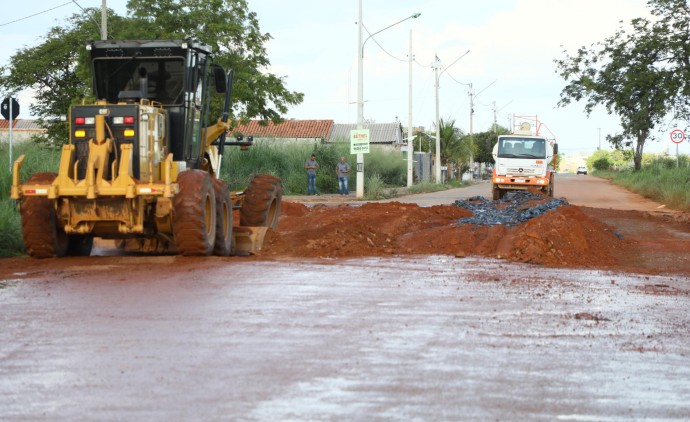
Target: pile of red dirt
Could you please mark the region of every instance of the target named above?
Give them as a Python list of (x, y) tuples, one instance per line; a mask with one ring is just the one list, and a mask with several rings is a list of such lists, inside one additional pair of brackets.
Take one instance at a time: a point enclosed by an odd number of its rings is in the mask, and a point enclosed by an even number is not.
[(625, 247), (627, 241), (618, 237), (612, 228), (588, 216), (576, 206), (563, 206), (514, 227), (461, 224), (457, 220), (472, 215), (468, 210), (452, 205), (421, 207), (415, 204), (392, 203), (368, 203), (361, 206), (340, 205), (336, 207), (316, 206), (311, 208), (304, 205), (285, 201), (282, 205), (281, 214), (277, 230), (268, 232), (261, 256), (318, 257), (349, 257), (440, 254), (460, 257), (474, 255), (503, 258), (515, 261), (558, 267), (605, 267), (614, 264), (616, 249)]

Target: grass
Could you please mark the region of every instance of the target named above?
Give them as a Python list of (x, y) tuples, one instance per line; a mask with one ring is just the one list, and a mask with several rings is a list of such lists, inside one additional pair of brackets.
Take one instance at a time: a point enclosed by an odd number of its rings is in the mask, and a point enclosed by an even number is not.
[(632, 170), (614, 171), (595, 171), (594, 175), (609, 179), (616, 184), (622, 186), (631, 191), (666, 205), (671, 208), (690, 212), (690, 167), (669, 167), (665, 165), (650, 165), (637, 172)]
[[(245, 151), (234, 148), (227, 149), (224, 155), (221, 176), (235, 190), (242, 190), (254, 175), (262, 173), (274, 174), (283, 181), (284, 195), (303, 195), (307, 193), (307, 178), (304, 164), (311, 154), (315, 154), (320, 167), (317, 173), (317, 190), (321, 193), (338, 193), (338, 180), (334, 169), (342, 155), (352, 168), (348, 181), (349, 186), (356, 186), (356, 155), (349, 154), (349, 143), (328, 144), (282, 143), (275, 141), (259, 142)], [(402, 159), (401, 153), (372, 146), (371, 153), (364, 155), (365, 167), (365, 174), (371, 173), (376, 190), (379, 179), (385, 187), (402, 185), (406, 179), (406, 164)], [(365, 189), (369, 182), (365, 181)]]
[[(23, 254), (24, 246), (21, 233), (21, 222), (16, 202), (9, 198), (12, 180), (9, 161), (9, 144), (0, 144), (0, 257), (14, 256)], [(22, 143), (13, 146), (13, 161), (21, 155), (26, 155), (20, 175), (20, 181), (26, 181), (33, 174), (38, 172), (57, 171), (59, 159), (59, 150), (54, 148), (40, 147), (32, 143)]]

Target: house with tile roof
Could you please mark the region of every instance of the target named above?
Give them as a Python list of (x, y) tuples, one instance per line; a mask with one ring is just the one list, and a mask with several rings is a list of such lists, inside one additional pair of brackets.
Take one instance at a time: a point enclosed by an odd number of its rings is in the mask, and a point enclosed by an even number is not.
[[(395, 122), (391, 123), (375, 123), (365, 124), (363, 127), (370, 130), (370, 144), (385, 145), (389, 145), (398, 148), (403, 145), (403, 129), (400, 122)], [(328, 137), (328, 142), (349, 142), (351, 130), (357, 129), (357, 124), (334, 124), (331, 132)]]
[[(13, 121), (12, 130), (12, 138), (13, 142), (23, 142), (31, 140), (31, 136), (45, 134), (47, 131), (39, 126), (37, 120), (29, 119), (17, 119)], [(10, 121), (4, 119), (0, 119), (0, 142), (9, 142), (9, 135)]]
[(276, 124), (270, 121), (252, 120), (244, 125), (240, 125), (233, 130), (234, 137), (241, 135), (246, 139), (249, 135), (253, 136), (255, 141), (262, 140), (266, 140), (288, 142), (325, 142), (328, 138), (334, 124), (333, 120), (286, 120), (280, 123)]

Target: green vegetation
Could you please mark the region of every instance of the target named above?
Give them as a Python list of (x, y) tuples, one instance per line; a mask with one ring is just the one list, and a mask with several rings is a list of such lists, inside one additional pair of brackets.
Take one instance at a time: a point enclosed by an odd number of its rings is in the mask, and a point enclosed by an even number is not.
[[(12, 179), (9, 172), (9, 144), (0, 144), (0, 256), (12, 256), (22, 254), (24, 247), (21, 232), (21, 224), (18, 210), (15, 202), (9, 198)], [(39, 148), (32, 143), (16, 145), (13, 149), (13, 160), (24, 154), (26, 155), (21, 174), (21, 180), (26, 181), (31, 174), (57, 170), (59, 159), (59, 151), (54, 148), (43, 147)]]
[[(194, 38), (211, 47), (215, 53), (215, 62), (228, 69), (233, 68), (237, 77), (233, 86), (233, 101), (231, 113), (233, 120), (255, 118), (277, 122), (291, 107), (303, 101), (303, 94), (286, 89), (286, 78), (265, 71), (270, 65), (265, 46), (271, 39), (270, 34), (261, 32), (256, 14), (250, 10), (246, 0), (200, 0), (179, 2), (171, 0), (129, 0), (127, 5), (128, 17), (119, 16), (110, 9), (108, 17), (109, 39), (175, 39)], [(91, 96), (92, 84), (85, 41), (100, 39), (99, 29), (93, 22), (100, 22), (101, 6), (83, 9), (61, 25), (48, 29), (40, 44), (18, 49), (11, 57), (8, 65), (0, 67), (0, 93), (7, 95), (29, 88), (35, 91), (35, 102), (28, 108), (47, 130), (48, 140), (59, 145), (68, 139), (68, 125), (59, 118), (67, 114), (69, 106)], [(221, 105), (215, 102), (213, 116), (221, 116)]]
[(587, 164), (594, 175), (611, 180), (615, 184), (622, 186), (629, 190), (666, 205), (671, 208), (690, 212), (690, 157), (682, 155), (677, 158), (668, 155), (652, 154), (643, 154), (641, 161), (641, 169), (635, 171), (630, 151), (598, 151), (588, 159)]
[(690, 22), (687, 0), (648, 0), (648, 6), (654, 19), (637, 18), (630, 21), (631, 30), (621, 27), (615, 34), (591, 46), (582, 46), (572, 55), (564, 52), (565, 58), (555, 61), (558, 72), (567, 84), (562, 90), (559, 106), (566, 106), (572, 102), (585, 101), (585, 112), (589, 115), (596, 106), (604, 106), (609, 114), (617, 114), (622, 129), (620, 133), (607, 137), (607, 141), (617, 149), (631, 151), (635, 170), (641, 170), (644, 146), (655, 130), (672, 113), (675, 119), (686, 120), (690, 114), (690, 104), (687, 100), (690, 90), (687, 76), (690, 69), (690, 51), (687, 47), (688, 29)]
[[(306, 171), (303, 163), (314, 153), (320, 168), (317, 174), (317, 190), (321, 193), (337, 193), (338, 183), (334, 167), (343, 155), (352, 168), (348, 181), (350, 192), (356, 189), (356, 155), (349, 154), (349, 143), (327, 144), (287, 144), (276, 142), (259, 142), (248, 150), (242, 151), (236, 148), (227, 148), (224, 156), (221, 177), (229, 183), (231, 188), (235, 190), (243, 189), (254, 175), (261, 173), (272, 174), (282, 179), (285, 195), (306, 195)], [(371, 153), (364, 155), (365, 175), (365, 193), (372, 198), (378, 198), (381, 190), (406, 184), (406, 163), (403, 159), (402, 154), (372, 145)]]

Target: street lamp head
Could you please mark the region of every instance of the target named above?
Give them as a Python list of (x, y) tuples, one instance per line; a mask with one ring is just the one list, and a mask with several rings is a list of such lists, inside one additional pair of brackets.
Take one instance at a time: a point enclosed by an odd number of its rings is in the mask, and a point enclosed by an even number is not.
[(416, 13), (412, 15), (411, 18), (415, 19), (419, 17), (420, 15), (421, 17), (421, 13)]

